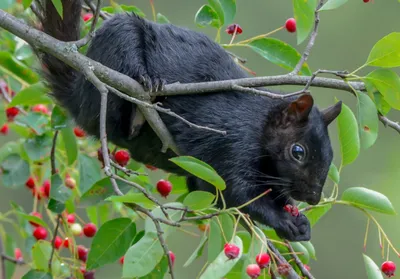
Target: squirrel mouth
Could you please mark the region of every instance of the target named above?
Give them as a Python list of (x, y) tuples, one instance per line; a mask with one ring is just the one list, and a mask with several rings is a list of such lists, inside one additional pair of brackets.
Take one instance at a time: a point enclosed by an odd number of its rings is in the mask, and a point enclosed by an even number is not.
[(317, 205), (320, 201), (321, 197), (321, 193), (315, 192), (317, 191), (303, 192), (298, 191), (295, 191), (291, 192), (291, 197), (297, 201), (306, 202), (311, 205)]

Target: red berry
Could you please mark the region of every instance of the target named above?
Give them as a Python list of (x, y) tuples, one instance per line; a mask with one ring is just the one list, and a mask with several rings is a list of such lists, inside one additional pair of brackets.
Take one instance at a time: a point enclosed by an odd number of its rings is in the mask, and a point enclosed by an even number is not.
[(260, 267), (256, 264), (249, 264), (246, 269), (246, 273), (252, 278), (256, 278), (260, 276), (261, 271)]
[[(38, 212), (33, 212), (29, 214), (32, 216), (34, 216), (39, 218), (42, 219), (42, 215)], [(36, 227), (37, 227), (41, 226), (33, 221), (29, 221), (30, 224)]]
[(19, 261), (22, 261), (23, 259), (22, 253), (20, 248), (15, 248), (14, 251), (14, 258)]
[(150, 170), (154, 171), (157, 170), (157, 167), (155, 167), (151, 165), (146, 164), (145, 167)]
[(296, 32), (296, 20), (294, 18), (290, 18), (286, 21), (285, 26), (285, 27), (289, 33), (290, 31), (291, 33)]
[(232, 35), (235, 33), (235, 28), (236, 30), (236, 34), (241, 34), (243, 30), (242, 29), (239, 24), (231, 24), (228, 26), (227, 27), (225, 31), (227, 34)]
[(7, 135), (9, 131), (9, 127), (8, 124), (4, 124), (0, 129), (0, 133), (4, 135)]
[(81, 261), (86, 262), (87, 258), (88, 250), (87, 248), (81, 245), (78, 245), (77, 249), (78, 257)]
[(91, 270), (93, 271), (86, 271), (84, 274), (84, 279), (95, 279), (94, 274), (95, 276), (95, 271)]
[[(15, 92), (11, 90), (10, 89), (8, 86), (8, 85), (4, 80), (0, 80), (0, 89), (2, 89), (10, 96), (13, 97), (15, 96)], [(0, 93), (2, 94), (4, 93), (0, 90)]]
[(119, 262), (122, 266), (124, 263), (124, 256), (123, 256), (119, 259)]
[(6, 111), (6, 115), (9, 121), (12, 121), (19, 113), (19, 109), (16, 107), (10, 107), (12, 108), (7, 108)]
[(79, 127), (75, 127), (74, 129), (74, 133), (76, 137), (81, 138), (85, 136), (85, 132), (80, 128)]
[(69, 247), (69, 238), (68, 237), (64, 239), (63, 244), (64, 247), (67, 248)]
[(226, 243), (224, 246), (224, 252), (228, 259), (233, 259), (237, 258), (240, 252), (240, 248), (233, 244)]
[(32, 190), (32, 195), (38, 199), (39, 200), (41, 200), (42, 196), (42, 192), (43, 193), (41, 189), (42, 187), (39, 188), (35, 187)]
[(371, 0), (363, 0), (364, 3), (367, 3)]
[(167, 252), (169, 253), (169, 256), (171, 260), (172, 265), (174, 265), (175, 259), (175, 254), (171, 251)]
[(297, 217), (299, 215), (299, 211), (297, 207), (295, 206), (293, 206), (291, 214), (293, 215), (291, 216)]
[(68, 214), (67, 217), (67, 222), (71, 224), (75, 223), (75, 218), (74, 214)]
[(284, 206), (284, 210), (291, 214), (292, 216), (297, 217), (299, 215), (299, 211), (297, 207), (294, 205), (288, 204)]
[(289, 213), (293, 212), (292, 211), (292, 208), (293, 206), (289, 204), (288, 204), (284, 206), (284, 210)]
[(74, 189), (76, 187), (76, 183), (75, 179), (74, 179), (71, 177), (67, 177), (65, 180), (65, 186), (71, 189)]
[(381, 271), (389, 278), (394, 276), (395, 275), (394, 273), (396, 270), (396, 266), (394, 262), (390, 261), (386, 261), (382, 264), (381, 269)]
[(85, 13), (87, 14), (84, 14), (83, 19), (85, 22), (89, 21), (92, 17), (93, 19), (93, 14), (89, 13)]
[(54, 243), (54, 247), (55, 249), (59, 249), (62, 245), (63, 244), (63, 240), (60, 238), (62, 237), (56, 236)]
[(83, 231), (84, 235), (88, 237), (92, 237), (96, 234), (97, 230), (97, 229), (96, 225), (92, 223), (89, 223), (84, 226)]
[(50, 194), (51, 185), (49, 180), (45, 180), (43, 183), (42, 188), (43, 186), (43, 192), (44, 196), (48, 198)]
[(25, 184), (28, 188), (33, 189), (35, 187), (35, 183), (33, 177), (29, 177)]
[(128, 152), (124, 150), (120, 150), (115, 153), (114, 157), (116, 161), (119, 165), (124, 167), (125, 166), (127, 165), (130, 159), (130, 156)]
[(311, 271), (311, 270), (310, 266), (309, 266), (305, 264), (304, 265), (305, 269), (309, 271)]
[(159, 180), (157, 183), (156, 188), (157, 186), (157, 191), (159, 192), (161, 196), (166, 197), (169, 195), (172, 190), (172, 183), (166, 180)]
[(83, 231), (82, 227), (79, 223), (75, 223), (71, 225), (71, 230), (73, 234), (73, 235), (78, 236), (82, 235)]
[(291, 268), (292, 267), (288, 264), (286, 263), (282, 263), (278, 265), (278, 273), (283, 276), (287, 276), (288, 275)]
[(48, 110), (47, 106), (46, 106), (43, 104), (38, 104), (32, 107), (32, 111), (35, 112), (46, 114), (48, 114), (49, 111)]
[(43, 240), (47, 238), (47, 232), (45, 228), (41, 227), (36, 227), (34, 231), (33, 232), (33, 236), (38, 240)]
[(256, 256), (256, 261), (260, 268), (262, 269), (268, 266), (268, 265), (270, 261), (270, 257), (267, 253), (263, 253)]

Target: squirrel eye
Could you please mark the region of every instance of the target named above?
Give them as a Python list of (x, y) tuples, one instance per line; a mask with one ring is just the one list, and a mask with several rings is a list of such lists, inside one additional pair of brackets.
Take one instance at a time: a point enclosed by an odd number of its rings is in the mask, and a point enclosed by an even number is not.
[(299, 144), (293, 144), (291, 148), (291, 155), (294, 159), (298, 161), (302, 161), (305, 157), (306, 154), (305, 151), (304, 147)]

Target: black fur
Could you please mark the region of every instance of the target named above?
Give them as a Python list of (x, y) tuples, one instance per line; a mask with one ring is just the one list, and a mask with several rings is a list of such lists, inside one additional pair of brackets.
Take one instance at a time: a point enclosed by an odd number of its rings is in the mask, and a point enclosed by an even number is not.
[[(160, 114), (182, 154), (193, 156), (210, 164), (225, 179), (227, 186), (224, 195), (228, 206), (239, 206), (268, 189), (274, 189), (270, 194), (244, 208), (252, 218), (274, 228), (280, 236), (291, 241), (310, 240), (310, 224), (304, 215), (294, 217), (283, 210), (284, 204), (292, 202), (290, 197), (316, 204), (319, 200), (332, 158), (332, 151), (326, 126), (339, 114), (341, 106), (337, 105), (323, 115), (313, 104), (311, 97), (277, 100), (233, 91), (221, 93), (169, 97), (162, 100), (163, 105), (193, 123), (227, 131), (226, 136), (189, 127), (184, 123), (165, 114)], [(175, 82), (186, 83), (243, 78), (246, 74), (221, 47), (203, 34), (167, 24), (160, 25), (131, 14), (120, 14), (105, 22), (96, 34), (86, 55), (91, 58), (111, 68), (127, 75), (152, 88)], [(45, 55), (43, 61), (49, 69), (48, 80), (56, 100), (69, 111), (79, 125), (92, 135), (99, 137), (99, 119), (100, 95), (93, 85), (86, 81), (84, 76), (52, 57)], [(176, 155), (172, 152), (162, 153), (160, 141), (146, 122), (138, 136), (130, 140), (129, 133), (132, 105), (110, 93), (107, 116), (107, 135), (112, 142), (129, 150), (135, 160), (172, 172), (188, 175), (167, 159)], [(46, 32), (62, 40), (71, 41), (79, 38), (80, 0), (64, 0), (64, 21), (60, 18), (49, 0), (46, 6), (46, 20), (43, 24)], [(297, 162), (289, 155), (292, 143), (299, 143), (305, 147), (307, 154), (303, 162)], [(189, 190), (201, 190), (214, 191), (213, 187), (195, 177), (188, 177)]]

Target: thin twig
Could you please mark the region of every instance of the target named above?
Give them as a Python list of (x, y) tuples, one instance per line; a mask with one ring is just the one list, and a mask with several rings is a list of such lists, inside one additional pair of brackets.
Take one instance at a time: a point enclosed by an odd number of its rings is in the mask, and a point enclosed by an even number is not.
[[(22, 265), (26, 264), (24, 260), (20, 259), (19, 260), (9, 256), (3, 253), (2, 255), (1, 253), (2, 263), (4, 259), (5, 260), (6, 260), (10, 262), (15, 264)], [(6, 277), (1, 277), (4, 278)], [(3, 268), (2, 270), (4, 270)]]
[(231, 89), (246, 93), (257, 95), (264, 96), (274, 99), (282, 99), (298, 95), (306, 93), (308, 93), (308, 91), (303, 89), (304, 90), (297, 91), (292, 93), (284, 94), (278, 94), (266, 91), (253, 88), (250, 88), (237, 85), (233, 85)]
[(315, 42), (318, 32), (318, 28), (320, 20), (319, 14), (319, 10), (322, 6), (324, 2), (324, 0), (320, 0), (315, 10), (315, 16), (314, 27), (312, 33), (311, 33), (309, 41), (306, 47), (300, 60), (293, 70), (290, 74), (293, 75), (297, 75), (300, 71), (302, 67), (307, 60), (311, 50)]
[(110, 161), (111, 166), (112, 166), (117, 169), (123, 172), (127, 175), (129, 176), (131, 175), (144, 176), (148, 176), (148, 174), (144, 173), (140, 173), (129, 169), (121, 166), (120, 165), (116, 163), (111, 160)]
[(51, 254), (49, 259), (48, 266), (50, 273), (52, 270), (52, 262), (55, 250), (55, 241), (57, 236), (60, 223), (60, 222), (62, 218), (61, 214), (58, 214), (57, 217), (57, 221), (56, 226), (54, 230), (53, 238), (51, 244), (52, 242), (52, 247)]
[(384, 116), (380, 114), (378, 114), (378, 116), (380, 120), (384, 125), (386, 127), (390, 127), (392, 128), (399, 133), (400, 133), (400, 126), (399, 122), (396, 122), (391, 120)]
[(296, 264), (299, 268), (303, 275), (304, 276), (309, 279), (315, 279), (313, 275), (306, 269), (304, 265), (299, 258), (291, 245), (289, 241), (286, 240), (285, 243), (286, 243), (288, 248), (291, 253), (292, 258), (294, 259)]
[(278, 259), (280, 263), (287, 264), (290, 268), (288, 274), (286, 278), (289, 279), (300, 279), (300, 277), (294, 270), (286, 260), (280, 253), (269, 239), (268, 241), (267, 239), (268, 247)]
[(53, 139), (51, 151), (50, 155), (51, 167), (51, 174), (53, 175), (57, 173), (56, 167), (55, 156), (56, 145), (57, 139), (59, 132), (59, 130), (56, 130), (54, 134)]
[(7, 255), (5, 255), (3, 241), (1, 235), (0, 238), (0, 245), (1, 261), (1, 273), (2, 277), (0, 278), (6, 278), (6, 271), (5, 260)]
[(32, 2), (30, 6), (30, 7), (32, 11), (41, 22), (45, 21), (44, 20), (43, 14), (41, 12), (38, 8), (35, 2)]
[(75, 42), (76, 46), (79, 48), (80, 48), (88, 44), (92, 39), (95, 35), (95, 30), (98, 20), (100, 14), (101, 6), (101, 1), (103, 0), (97, 0), (97, 7), (95, 12), (94, 15), (90, 30), (86, 35), (85, 37)]

